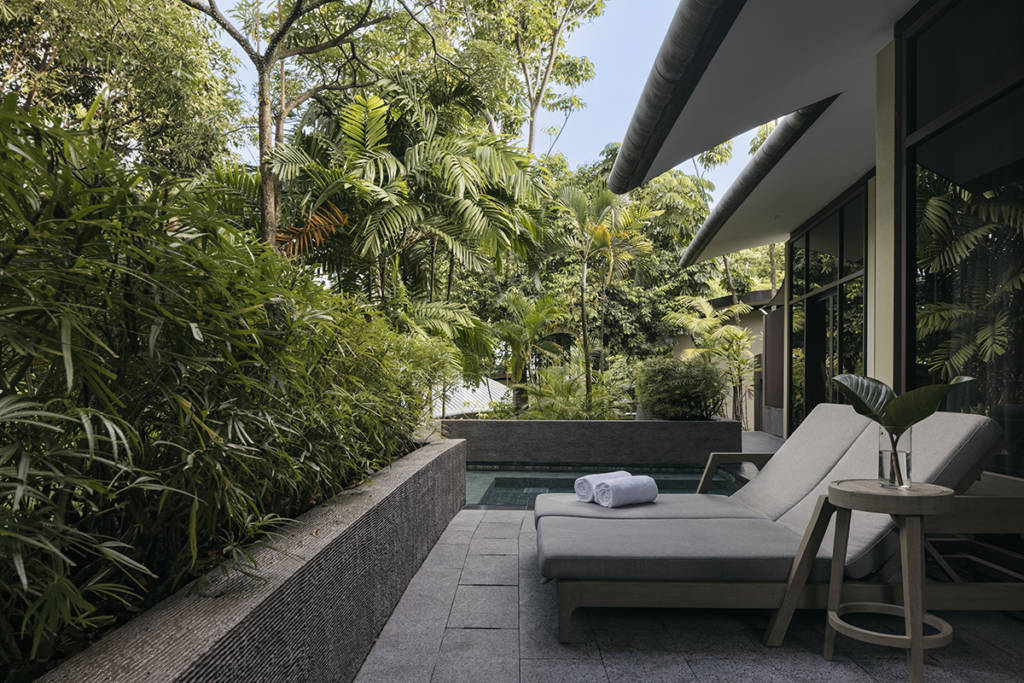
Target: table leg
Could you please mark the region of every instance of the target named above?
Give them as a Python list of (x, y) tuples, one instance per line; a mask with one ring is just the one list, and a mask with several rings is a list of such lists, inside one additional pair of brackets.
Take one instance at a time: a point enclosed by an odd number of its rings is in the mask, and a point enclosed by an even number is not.
[(908, 668), (909, 680), (913, 682), (923, 681), (923, 621), (924, 615), (923, 594), (924, 574), (923, 551), (923, 533), (922, 518), (918, 516), (910, 516), (899, 519), (900, 531), (905, 632), (910, 639), (910, 647), (908, 651)]
[(828, 661), (832, 659), (834, 652), (836, 633), (835, 629), (830, 624), (828, 615), (834, 614), (841, 603), (841, 595), (850, 525), (851, 510), (843, 508), (838, 508), (835, 517), (836, 522), (835, 527), (827, 610), (825, 632), (824, 658)]

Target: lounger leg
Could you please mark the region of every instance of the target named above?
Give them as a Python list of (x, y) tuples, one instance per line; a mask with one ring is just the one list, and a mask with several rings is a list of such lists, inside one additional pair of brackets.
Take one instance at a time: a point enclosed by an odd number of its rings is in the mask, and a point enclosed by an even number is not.
[(823, 495), (818, 498), (814, 513), (802, 539), (790, 573), (783, 599), (770, 622), (764, 638), (764, 645), (772, 647), (781, 646), (795, 610), (798, 605), (818, 551), (829, 523), (830, 518), (835, 509), (828, 501), (827, 496)]
[(571, 631), (572, 615), (577, 606), (576, 596), (572, 586), (567, 585), (561, 581), (557, 581), (557, 588), (558, 620), (558, 638), (561, 643), (565, 644), (570, 642), (571, 638)]

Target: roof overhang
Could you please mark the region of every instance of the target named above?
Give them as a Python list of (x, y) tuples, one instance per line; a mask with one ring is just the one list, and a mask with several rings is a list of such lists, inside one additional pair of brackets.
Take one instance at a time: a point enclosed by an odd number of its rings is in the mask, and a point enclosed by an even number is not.
[[(744, 3), (681, 1), (623, 143), (608, 185), (622, 193), (702, 152), (764, 122), (782, 118), (779, 128), (786, 136), (781, 155), (777, 149), (770, 159), (756, 155), (738, 179), (744, 183), (733, 195), (729, 211), (715, 209), (713, 227), (686, 256), (688, 262), (782, 239), (874, 166), (875, 83), (877, 54), (892, 38), (894, 25), (915, 3), (911, 0), (749, 0)], [(714, 35), (697, 44), (693, 35), (699, 27), (721, 26), (700, 13), (711, 4), (716, 14), (739, 6), (724, 35)], [(669, 59), (672, 53), (709, 41), (718, 45), (708, 61)], [(666, 70), (668, 64), (682, 64), (683, 73), (672, 76)], [(794, 126), (801, 117), (806, 125), (808, 111), (817, 114), (807, 125)], [(674, 100), (666, 90), (677, 87)], [(658, 129), (650, 121), (661, 121)]]

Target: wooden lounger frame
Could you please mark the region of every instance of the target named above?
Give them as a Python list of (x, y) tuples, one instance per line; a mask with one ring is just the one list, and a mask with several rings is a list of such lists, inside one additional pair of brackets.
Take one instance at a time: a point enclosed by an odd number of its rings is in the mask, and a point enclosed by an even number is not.
[[(763, 637), (767, 646), (781, 646), (795, 609), (826, 609), (829, 584), (809, 581), (816, 555), (835, 509), (823, 494), (818, 500), (785, 582), (694, 582), (557, 580), (558, 622), (559, 641), (569, 643), (572, 612), (579, 607), (707, 608), (766, 609), (776, 610)], [(926, 549), (950, 578), (950, 582), (927, 581), (924, 590), (926, 607), (932, 610), (1024, 610), (1024, 557), (989, 545), (989, 552), (1018, 563), (1010, 569), (986, 558), (974, 558), (990, 564), (1006, 578), (1020, 578), (1016, 581), (964, 582), (936, 548), (951, 541), (947, 539), (926, 542)], [(1019, 495), (956, 495), (954, 513), (925, 518), (925, 533), (932, 535), (992, 534), (1024, 534), (1024, 496)], [(889, 581), (898, 569), (898, 553), (868, 581), (844, 581), (843, 596), (844, 601), (902, 603), (902, 585)], [(711, 453), (697, 492), (706, 493), (719, 464), (751, 461), (762, 467), (772, 454)], [(1004, 475), (985, 473), (986, 482), (1024, 492), (1024, 481)], [(984, 458), (977, 470), (965, 477), (964, 488), (978, 478), (988, 458)], [(972, 542), (957, 535), (955, 542), (968, 543)]]

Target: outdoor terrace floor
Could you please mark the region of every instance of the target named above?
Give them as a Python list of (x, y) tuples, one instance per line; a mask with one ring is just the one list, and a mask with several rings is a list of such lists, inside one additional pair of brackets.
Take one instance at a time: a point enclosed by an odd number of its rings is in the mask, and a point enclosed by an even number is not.
[[(407, 588), (356, 679), (365, 683), (434, 681), (594, 683), (624, 681), (895, 681), (906, 680), (905, 654), (900, 650), (871, 646), (838, 636), (835, 661), (822, 659), (824, 612), (798, 612), (782, 648), (766, 648), (759, 642), (770, 615), (768, 611), (578, 609), (574, 616), (573, 643), (563, 646), (557, 640), (555, 585), (541, 583), (536, 561), (536, 540), (531, 511), (463, 510), (453, 520)], [(953, 644), (926, 654), (927, 681), (1024, 681), (1024, 618), (1009, 613), (941, 613), (955, 627)], [(862, 622), (877, 629), (879, 623)]]

